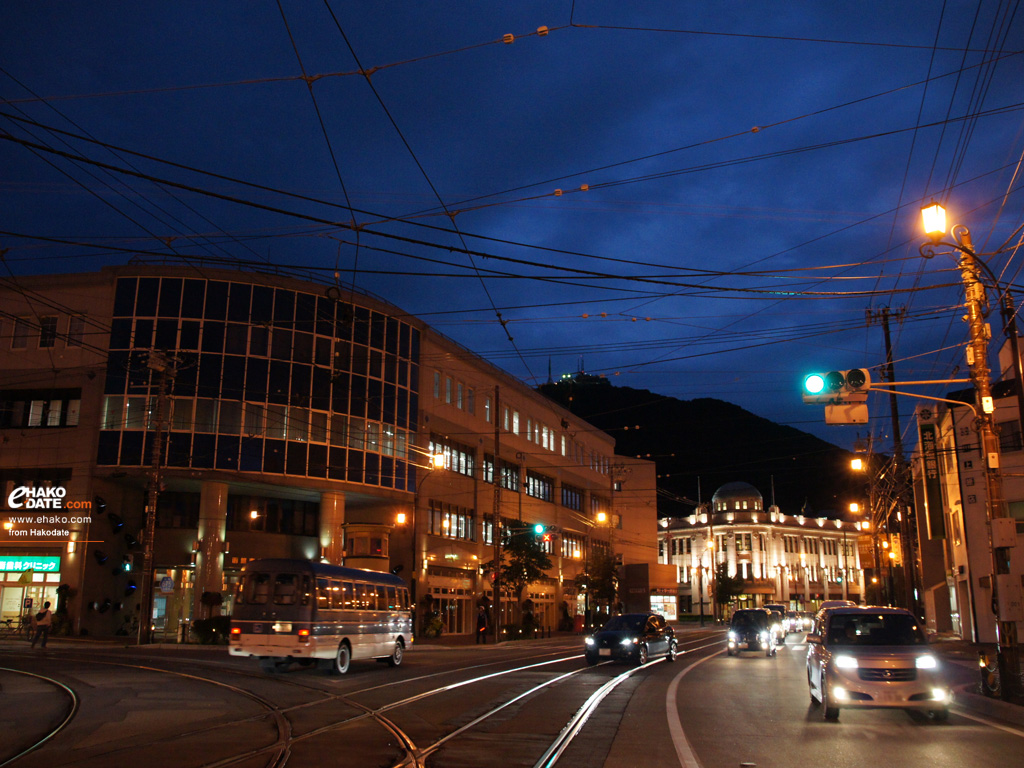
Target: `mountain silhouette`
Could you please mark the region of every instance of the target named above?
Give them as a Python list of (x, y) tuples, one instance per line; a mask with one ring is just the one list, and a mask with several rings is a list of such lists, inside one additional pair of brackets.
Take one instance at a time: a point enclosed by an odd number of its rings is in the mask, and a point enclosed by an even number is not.
[(716, 489), (729, 482), (748, 482), (761, 492), (766, 507), (775, 502), (784, 513), (836, 517), (862, 494), (863, 481), (851, 472), (850, 463), (853, 454), (805, 432), (767, 420), (726, 401), (710, 398), (681, 400), (638, 389), (612, 386), (606, 379), (579, 374), (573, 378), (538, 386), (539, 391), (586, 421), (615, 437), (617, 454), (649, 459), (657, 464), (659, 517), (689, 515), (697, 502), (709, 503)]

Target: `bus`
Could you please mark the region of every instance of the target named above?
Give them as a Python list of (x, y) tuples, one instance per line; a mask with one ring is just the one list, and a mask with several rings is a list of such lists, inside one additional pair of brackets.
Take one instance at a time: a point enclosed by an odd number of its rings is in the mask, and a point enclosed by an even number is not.
[(352, 661), (375, 659), (394, 667), (402, 663), (405, 650), (413, 643), (413, 624), (407, 586), (399, 577), (389, 574), (295, 559), (264, 559), (251, 561), (244, 566), (235, 601), (230, 629), (229, 652), (232, 656), (258, 657), (262, 670), (270, 672), (285, 668), (296, 661), (305, 666), (319, 666), (339, 675), (347, 673)]

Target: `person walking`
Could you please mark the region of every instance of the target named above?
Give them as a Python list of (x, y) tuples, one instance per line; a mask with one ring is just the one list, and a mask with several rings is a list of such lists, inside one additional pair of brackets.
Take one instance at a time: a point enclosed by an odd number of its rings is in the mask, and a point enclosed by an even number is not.
[(50, 602), (46, 601), (43, 606), (43, 610), (35, 615), (35, 633), (30, 645), (34, 648), (37, 641), (42, 640), (41, 645), (42, 648), (46, 648), (48, 636), (52, 625), (52, 613), (50, 609)]
[(486, 644), (487, 640), (488, 620), (486, 610), (484, 606), (479, 606), (476, 625), (476, 634), (475, 641), (477, 644), (481, 643)]

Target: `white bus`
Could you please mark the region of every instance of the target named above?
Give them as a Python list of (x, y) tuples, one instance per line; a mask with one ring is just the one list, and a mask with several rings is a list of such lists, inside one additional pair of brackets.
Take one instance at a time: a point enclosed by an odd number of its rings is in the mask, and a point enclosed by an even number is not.
[(292, 559), (253, 560), (245, 565), (236, 597), (231, 625), (229, 651), (231, 655), (257, 657), (264, 671), (274, 671), (296, 661), (329, 669), (336, 674), (345, 674), (353, 660), (375, 659), (386, 662), (393, 667), (401, 664), (405, 650), (414, 642), (408, 588), (399, 577), (389, 574)]

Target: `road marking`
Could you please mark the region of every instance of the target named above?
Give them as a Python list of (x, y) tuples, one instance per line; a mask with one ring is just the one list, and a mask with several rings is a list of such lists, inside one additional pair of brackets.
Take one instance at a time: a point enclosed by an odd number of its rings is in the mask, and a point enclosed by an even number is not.
[(968, 714), (958, 707), (954, 707), (954, 713), (958, 716), (995, 728), (1016, 736), (1024, 738), (1024, 731), (1014, 728), (1009, 727), (980, 716)]
[(670, 734), (682, 768), (703, 768), (685, 734), (679, 718), (677, 702), (677, 691), (680, 680), (692, 669), (710, 659), (722, 653), (724, 649), (696, 661), (685, 668), (674, 678), (669, 687), (666, 696), (666, 712)]

